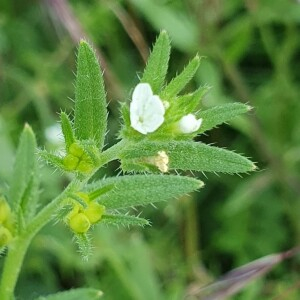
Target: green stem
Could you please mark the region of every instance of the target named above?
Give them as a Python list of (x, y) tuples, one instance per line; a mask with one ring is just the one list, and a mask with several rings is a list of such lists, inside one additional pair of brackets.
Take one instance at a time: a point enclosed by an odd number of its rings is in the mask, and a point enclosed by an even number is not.
[(121, 140), (121, 141), (101, 153), (100, 158), (101, 163), (100, 167), (104, 165), (113, 160), (118, 159), (119, 156), (122, 149), (123, 150), (125, 148), (128, 143), (123, 140)]
[[(31, 241), (40, 229), (53, 219), (56, 212), (61, 206), (69, 193), (80, 190), (88, 181), (93, 175), (94, 173), (88, 176), (82, 181), (75, 179), (67, 186), (63, 192), (40, 211), (28, 225), (24, 232), (13, 241), (9, 246), (8, 254), (5, 260), (0, 286), (0, 300), (12, 300), (14, 291), (21, 268), (26, 252)], [(125, 145), (123, 141), (121, 141), (105, 151), (100, 155), (101, 163), (99, 168), (111, 161), (117, 159), (121, 150)]]
[(0, 300), (12, 300), (16, 283), (20, 272), (24, 257), (31, 240), (25, 238), (19, 237), (10, 244), (8, 254), (5, 261), (0, 287)]

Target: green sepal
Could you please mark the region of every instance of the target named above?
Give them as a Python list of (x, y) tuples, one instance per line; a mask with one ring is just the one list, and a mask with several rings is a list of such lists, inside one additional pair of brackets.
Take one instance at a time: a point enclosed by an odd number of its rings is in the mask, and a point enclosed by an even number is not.
[(75, 112), (74, 125), (76, 138), (80, 140), (94, 140), (97, 146), (102, 149), (104, 142), (107, 125), (106, 93), (105, 92), (103, 78), (95, 52), (87, 42), (81, 39), (79, 46), (77, 61), (77, 71), (75, 91)]
[(99, 164), (99, 151), (97, 147), (93, 141), (83, 141), (79, 143), (82, 147), (86, 156), (86, 159), (87, 157), (89, 161), (90, 160), (94, 168), (95, 167)]
[(67, 171), (63, 162), (63, 159), (60, 157), (45, 150), (39, 150), (38, 153), (41, 158), (47, 163), (50, 165), (63, 171)]
[(61, 112), (60, 117), (61, 121), (61, 125), (62, 131), (64, 137), (66, 150), (67, 152), (69, 148), (75, 141), (75, 138), (73, 129), (73, 125), (67, 114), (63, 112)]
[(38, 300), (88, 300), (95, 300), (100, 299), (100, 297), (104, 294), (99, 290), (98, 290), (90, 288), (77, 288), (79, 289), (74, 289), (62, 292), (58, 292), (58, 293), (46, 296), (41, 296), (35, 299)]
[(110, 191), (114, 188), (114, 185), (112, 184), (110, 185), (106, 185), (90, 192), (89, 194), (88, 192), (88, 197), (89, 197), (91, 201), (96, 199), (100, 197), (102, 195)]
[(203, 186), (202, 182), (193, 178), (174, 175), (162, 176), (164, 175), (135, 175), (129, 176), (123, 176), (112, 178), (108, 178), (93, 183), (87, 186), (86, 189), (88, 193), (100, 189), (104, 187), (113, 185), (115, 187), (97, 199), (98, 203), (105, 206), (108, 210), (111, 209), (125, 208), (140, 205), (144, 205), (160, 201), (170, 200), (175, 197), (178, 197), (198, 189)]
[[(126, 148), (121, 155), (121, 168), (125, 171), (129, 172), (136, 171), (140, 172), (143, 166), (140, 162), (144, 160), (146, 162), (148, 157), (152, 157), (160, 151), (165, 151), (169, 158), (169, 169), (193, 170), (195, 171), (220, 172), (233, 174), (234, 173), (241, 173), (253, 171), (256, 167), (253, 162), (243, 156), (228, 150), (208, 145), (201, 143), (189, 142), (154, 142), (146, 141)], [(146, 167), (143, 171), (149, 171)], [(132, 169), (127, 169), (129, 165)]]
[(20, 138), (16, 156), (11, 185), (8, 199), (13, 211), (16, 213), (18, 219), (26, 221), (30, 219), (35, 214), (38, 198), (38, 190), (39, 182), (38, 167), (36, 157), (36, 150), (37, 146), (35, 136), (30, 126), (26, 124)]
[(141, 82), (145, 83), (149, 83), (151, 87), (154, 94), (159, 94), (163, 86), (167, 72), (168, 68), (168, 64), (170, 55), (170, 42), (169, 37), (166, 31), (162, 31), (157, 39), (155, 43), (152, 51), (150, 55), (142, 77)]
[(184, 69), (181, 73), (171, 80), (171, 81), (163, 90), (161, 94), (161, 99), (166, 100), (168, 101), (170, 98), (174, 98), (177, 94), (181, 92), (183, 89), (193, 77), (198, 69), (200, 64), (200, 58), (197, 54), (189, 63)]
[(77, 194), (75, 193), (73, 193), (69, 195), (69, 197), (77, 202), (84, 208), (88, 207), (87, 206), (87, 204), (84, 199)]
[(92, 253), (92, 249), (91, 240), (89, 236), (85, 233), (78, 233), (73, 235), (76, 243), (78, 247), (78, 251), (81, 256), (83, 260), (87, 261), (91, 255)]
[(127, 103), (123, 102), (120, 107), (120, 112), (122, 116), (124, 125), (126, 126), (124, 127), (129, 127), (131, 126), (130, 117), (129, 105)]
[(200, 128), (197, 133), (202, 133), (230, 120), (239, 115), (250, 111), (251, 107), (242, 103), (229, 103), (231, 104), (227, 104), (214, 107), (203, 111), (199, 111), (196, 115), (197, 115), (197, 118), (201, 118), (203, 119), (202, 124)]
[(103, 215), (99, 223), (107, 225), (126, 226), (126, 227), (133, 226), (141, 226), (143, 227), (151, 224), (150, 223), (147, 219), (146, 221), (146, 219), (133, 216), (116, 214), (107, 214)]

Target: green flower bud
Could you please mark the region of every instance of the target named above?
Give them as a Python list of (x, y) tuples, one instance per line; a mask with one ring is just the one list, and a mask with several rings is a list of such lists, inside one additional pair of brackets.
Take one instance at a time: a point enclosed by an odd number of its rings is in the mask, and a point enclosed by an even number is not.
[(91, 224), (89, 220), (86, 215), (82, 213), (79, 213), (70, 218), (69, 223), (70, 228), (76, 233), (84, 233), (88, 231), (90, 227)]
[(70, 145), (69, 150), (68, 152), (79, 158), (83, 155), (84, 151), (82, 147), (76, 143), (74, 143)]
[(99, 221), (104, 213), (105, 213), (105, 206), (99, 204), (95, 202), (91, 202), (88, 206), (84, 211), (84, 213), (92, 224), (93, 224)]
[(72, 210), (65, 216), (64, 220), (68, 225), (70, 220), (70, 219), (77, 215), (79, 213), (80, 209), (80, 205), (76, 203), (75, 203)]
[(83, 173), (90, 173), (93, 169), (94, 168), (92, 164), (89, 162), (82, 160), (84, 161), (81, 161), (78, 165), (76, 169), (80, 172)]
[(10, 231), (6, 228), (2, 226), (0, 228), (0, 247), (6, 246), (11, 241), (13, 237)]
[(78, 164), (79, 160), (78, 158), (71, 154), (67, 154), (63, 160), (63, 163), (67, 170), (75, 170)]

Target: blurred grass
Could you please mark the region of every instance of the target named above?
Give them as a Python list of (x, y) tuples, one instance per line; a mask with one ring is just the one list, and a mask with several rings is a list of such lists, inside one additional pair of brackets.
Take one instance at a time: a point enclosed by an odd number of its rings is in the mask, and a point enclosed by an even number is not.
[[(18, 287), (18, 293), (22, 299), (32, 299), (38, 293), (47, 293), (78, 286), (90, 286), (104, 290), (107, 299), (182, 299), (193, 290), (233, 268), (267, 254), (282, 251), (299, 244), (300, 236), (300, 60), (300, 4), (296, 1), (270, 0), (266, 1), (174, 0), (121, 0), (117, 1), (75, 0), (14, 1), (1, 0), (0, 8), (0, 191), (5, 191), (10, 177), (15, 145), (24, 122), (29, 122), (37, 133), (39, 144), (55, 148), (45, 139), (44, 130), (57, 122), (57, 112), (61, 109), (68, 111), (72, 109), (73, 90), (76, 44), (79, 38), (86, 37), (96, 47), (103, 67), (108, 91), (110, 116), (107, 142), (112, 143), (119, 126), (118, 113), (118, 101), (128, 100), (142, 70), (150, 47), (161, 29), (166, 29), (170, 34), (173, 46), (170, 69), (173, 76), (197, 53), (205, 57), (191, 88), (201, 84), (208, 84), (213, 87), (203, 102), (203, 108), (235, 101), (246, 102), (255, 108), (250, 114), (212, 131), (206, 136), (201, 136), (199, 140), (236, 150), (257, 161), (260, 170), (242, 179), (234, 176), (197, 175), (206, 182), (206, 187), (190, 197), (159, 205), (162, 210), (143, 208), (143, 216), (152, 220), (153, 226), (141, 232), (136, 230), (99, 228), (94, 231), (95, 254), (89, 263), (81, 262), (67, 230), (52, 224), (36, 237), (28, 255)], [(233, 299), (299, 299), (299, 258), (282, 264), (266, 277), (254, 283)], [(66, 182), (45, 166), (42, 171), (43, 177), (43, 200), (48, 201), (60, 191)], [(106, 171), (112, 175), (116, 167), (113, 163)]]

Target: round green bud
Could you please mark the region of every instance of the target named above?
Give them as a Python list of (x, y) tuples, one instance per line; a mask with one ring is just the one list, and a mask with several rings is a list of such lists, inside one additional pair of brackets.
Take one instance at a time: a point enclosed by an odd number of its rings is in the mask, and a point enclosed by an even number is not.
[(6, 246), (11, 241), (13, 237), (10, 231), (6, 228), (2, 226), (0, 228), (0, 247)]
[(70, 145), (69, 150), (68, 152), (79, 158), (83, 155), (84, 151), (82, 147), (78, 144), (76, 143), (74, 143)]
[(78, 158), (71, 154), (67, 154), (64, 158), (63, 161), (63, 163), (67, 170), (75, 170), (78, 164), (79, 160)]
[(10, 217), (11, 216), (11, 212), (10, 207), (7, 202), (4, 198), (5, 197), (1, 197), (0, 200), (0, 224), (2, 224), (7, 221)]
[(70, 228), (76, 233), (84, 233), (88, 231), (91, 225), (89, 220), (86, 216), (86, 215), (82, 213), (79, 213), (77, 214), (71, 218), (70, 217), (69, 224)]
[(92, 164), (90, 162), (84, 161), (80, 161), (80, 162), (77, 167), (76, 170), (77, 170), (82, 173), (90, 173), (93, 169), (94, 168)]
[(84, 213), (92, 224), (93, 224), (99, 221), (104, 213), (105, 213), (105, 206), (99, 204), (95, 202), (91, 202), (88, 206), (84, 211)]
[(78, 203), (74, 203), (72, 210), (65, 216), (64, 221), (68, 224), (70, 219), (72, 218), (79, 213), (80, 209), (80, 205)]

